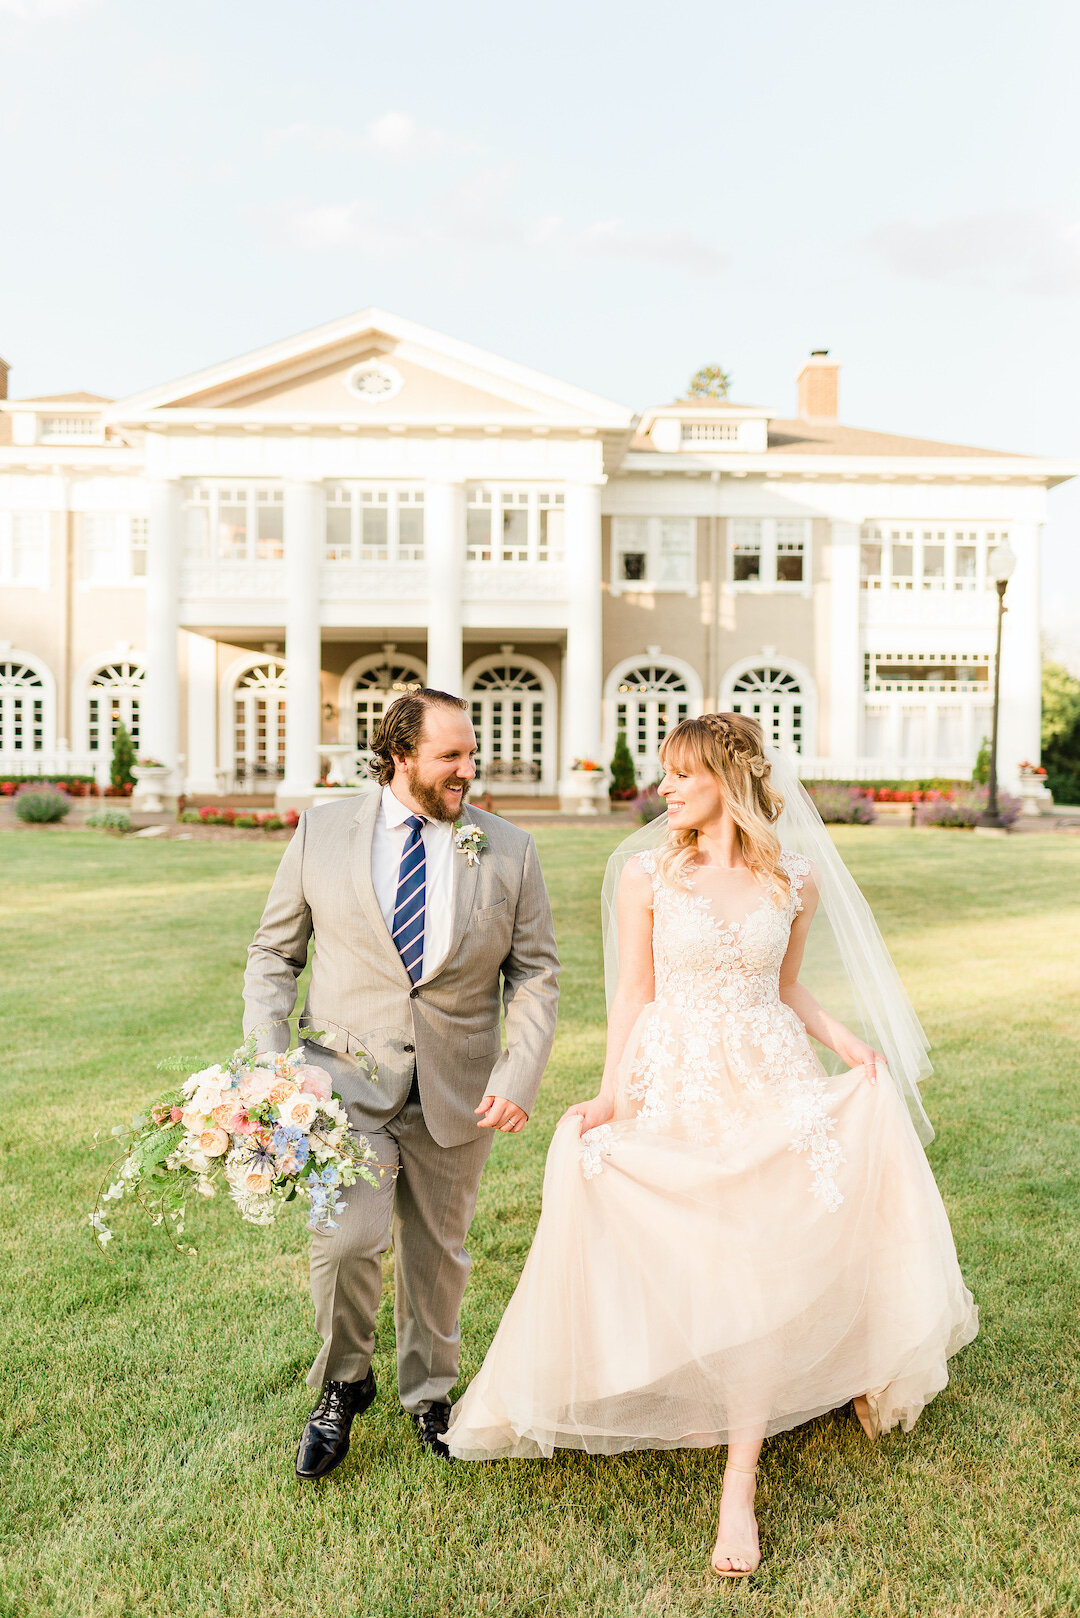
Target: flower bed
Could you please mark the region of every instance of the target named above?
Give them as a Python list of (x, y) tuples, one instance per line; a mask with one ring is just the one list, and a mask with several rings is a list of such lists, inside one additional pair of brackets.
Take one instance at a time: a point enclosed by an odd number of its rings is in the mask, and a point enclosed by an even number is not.
[(99, 796), (99, 791), (94, 777), (86, 775), (40, 775), (36, 776), (12, 777), (0, 778), (0, 795), (13, 798), (21, 789), (31, 786), (54, 786), (63, 790), (70, 797)]
[(874, 794), (857, 787), (840, 786), (829, 783), (810, 783), (807, 790), (824, 822), (839, 824), (873, 824), (877, 817), (874, 806)]
[[(980, 816), (987, 810), (989, 795), (987, 788), (976, 788), (953, 794), (928, 794), (915, 806), (914, 817), (916, 826), (971, 829), (978, 823)], [(998, 793), (998, 813), (1003, 826), (1011, 826), (1021, 813), (1021, 801), (1016, 797)]]
[(255, 829), (265, 831), (276, 831), (294, 828), (298, 822), (299, 816), (296, 810), (288, 810), (282, 816), (273, 811), (257, 812), (231, 808), (218, 808), (209, 806), (201, 809), (185, 809), (179, 816), (181, 823), (233, 827), (239, 829)]

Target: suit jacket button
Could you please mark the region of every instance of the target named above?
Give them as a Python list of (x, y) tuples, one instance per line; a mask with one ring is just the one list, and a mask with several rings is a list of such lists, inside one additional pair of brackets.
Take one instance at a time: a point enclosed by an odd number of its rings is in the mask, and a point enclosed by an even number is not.
[(403, 1052), (408, 1053), (414, 1053), (416, 1047), (410, 1043), (403, 1045)]
[(419, 994), (418, 988), (414, 987), (410, 991), (410, 998), (417, 998)]

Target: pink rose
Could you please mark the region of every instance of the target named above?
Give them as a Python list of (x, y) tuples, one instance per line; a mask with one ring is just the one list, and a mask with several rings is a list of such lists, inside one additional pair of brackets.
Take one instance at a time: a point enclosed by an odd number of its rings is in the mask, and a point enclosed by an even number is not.
[(229, 1136), (224, 1128), (216, 1126), (202, 1132), (199, 1141), (199, 1150), (207, 1157), (215, 1157), (224, 1154), (228, 1149), (230, 1142)]
[(257, 1129), (258, 1125), (250, 1119), (246, 1111), (242, 1110), (236, 1112), (229, 1122), (227, 1126), (231, 1134), (247, 1135), (252, 1133)]
[(332, 1090), (331, 1080), (325, 1069), (314, 1065), (301, 1065), (295, 1071), (295, 1078), (300, 1089), (322, 1101), (327, 1101), (331, 1098)]

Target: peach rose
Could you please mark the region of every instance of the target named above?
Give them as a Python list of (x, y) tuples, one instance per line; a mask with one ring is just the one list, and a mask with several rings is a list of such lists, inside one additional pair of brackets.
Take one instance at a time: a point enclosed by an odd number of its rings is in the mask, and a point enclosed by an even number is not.
[(318, 1109), (318, 1098), (312, 1094), (301, 1091), (284, 1102), (279, 1108), (279, 1117), (282, 1124), (298, 1128), (305, 1131), (309, 1129)]
[(247, 1103), (257, 1103), (266, 1099), (270, 1092), (279, 1081), (276, 1073), (271, 1069), (257, 1068), (243, 1075), (241, 1079), (241, 1094)]
[(212, 1116), (216, 1125), (223, 1129), (229, 1129), (238, 1109), (236, 1101), (228, 1101), (222, 1103), (213, 1110)]
[(280, 1105), (297, 1093), (298, 1087), (295, 1083), (287, 1079), (281, 1079), (269, 1093), (267, 1099), (270, 1103)]
[(205, 1113), (193, 1110), (185, 1110), (181, 1117), (181, 1121), (188, 1132), (200, 1136), (204, 1128)]
[(252, 1170), (245, 1173), (243, 1183), (244, 1189), (251, 1193), (258, 1194), (268, 1193), (271, 1187), (272, 1176), (269, 1171), (263, 1172)]
[(329, 1101), (332, 1094), (332, 1086), (329, 1074), (321, 1067), (305, 1064), (296, 1068), (295, 1077), (300, 1089), (322, 1101)]
[(210, 1158), (220, 1156), (228, 1150), (230, 1142), (229, 1136), (226, 1130), (220, 1127), (215, 1127), (203, 1131), (199, 1140), (199, 1149), (205, 1156)]

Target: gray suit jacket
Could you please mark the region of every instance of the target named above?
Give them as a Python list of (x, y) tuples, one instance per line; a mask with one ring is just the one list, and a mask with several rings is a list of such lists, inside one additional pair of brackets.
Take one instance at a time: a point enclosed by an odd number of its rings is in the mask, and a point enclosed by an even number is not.
[[(463, 819), (481, 826), (489, 841), (473, 865), (456, 849), (453, 855), (453, 918), (450, 948), (442, 963), (413, 987), (378, 905), (371, 878), (371, 844), (381, 793), (375, 790), (303, 813), (283, 857), (249, 953), (244, 988), (244, 1033), (256, 1032), (260, 1050), (287, 1050), (298, 979), (313, 943), (312, 977), (300, 1025), (315, 1030), (315, 1043), (346, 1058), (366, 1051), (379, 1067), (375, 1084), (368, 1081), (354, 1061), (357, 1082), (341, 1092), (356, 1128), (378, 1129), (402, 1108), (416, 1069), (426, 1126), (437, 1143), (448, 1148), (477, 1138), (475, 1109), (485, 1094), (499, 1095), (531, 1112), (552, 1044), (556, 1019), (558, 960), (548, 896), (531, 835), (492, 815), (467, 807)], [(506, 1051), (500, 1041), (500, 979), (505, 1013)]]

